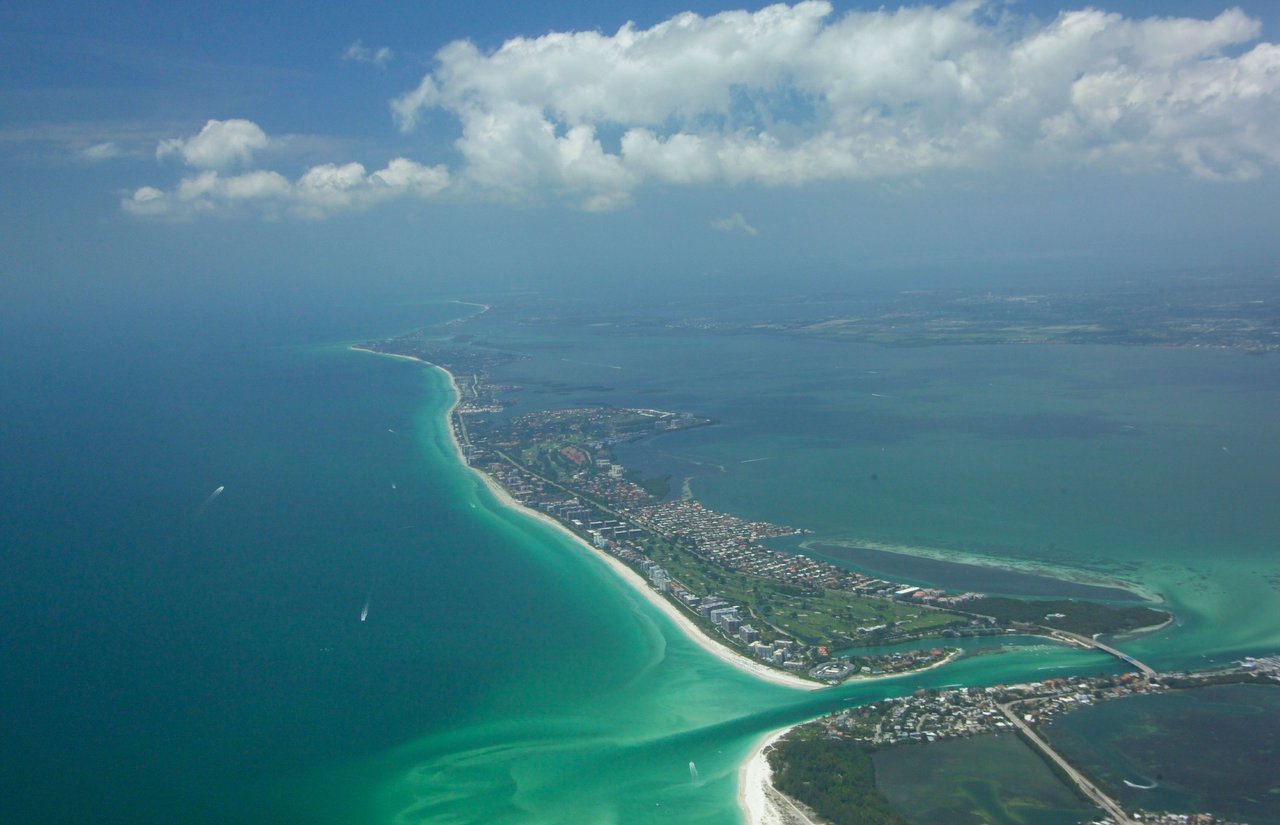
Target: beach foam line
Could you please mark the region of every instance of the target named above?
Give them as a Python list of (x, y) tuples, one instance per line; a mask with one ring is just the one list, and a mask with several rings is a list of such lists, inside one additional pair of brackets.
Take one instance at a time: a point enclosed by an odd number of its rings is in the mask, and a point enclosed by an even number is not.
[(762, 680), (790, 688), (813, 691), (823, 689), (828, 686), (776, 670), (748, 658), (709, 637), (675, 606), (649, 587), (640, 575), (618, 559), (588, 542), (548, 515), (528, 507), (515, 500), (505, 489), (487, 474), (467, 463), (453, 425), (453, 416), (462, 396), (453, 374), (438, 365), (417, 357), (376, 351), (353, 345), (352, 350), (417, 362), (438, 370), (447, 376), (454, 399), (446, 413), (449, 436), (458, 462), (476, 476), (500, 504), (555, 529), (602, 562), (636, 593), (664, 615), (691, 641), (726, 664)]

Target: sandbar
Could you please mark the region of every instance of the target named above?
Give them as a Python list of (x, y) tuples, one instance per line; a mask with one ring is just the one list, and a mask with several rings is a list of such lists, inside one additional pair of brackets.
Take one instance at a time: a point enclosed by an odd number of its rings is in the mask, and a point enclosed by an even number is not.
[(971, 552), (880, 541), (851, 537), (842, 538), (828, 537), (820, 540), (811, 540), (800, 543), (803, 548), (813, 545), (814, 549), (823, 544), (919, 558), (951, 564), (988, 568), (992, 570), (1011, 572), (1075, 584), (1126, 591), (1138, 600), (1154, 603), (1166, 602), (1162, 596), (1137, 582), (1097, 572), (1073, 568), (1036, 560), (1005, 558)]

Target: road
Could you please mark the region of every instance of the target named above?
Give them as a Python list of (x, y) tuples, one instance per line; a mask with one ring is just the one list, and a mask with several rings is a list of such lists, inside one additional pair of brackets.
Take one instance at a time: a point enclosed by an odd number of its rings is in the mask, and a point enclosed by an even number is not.
[(1118, 803), (1105, 794), (1073, 767), (1044, 740), (1017, 714), (1013, 712), (1009, 704), (997, 704), (1000, 711), (1047, 757), (1056, 765), (1074, 782), (1084, 795), (1106, 812), (1117, 825), (1132, 825), (1133, 821), (1127, 815)]

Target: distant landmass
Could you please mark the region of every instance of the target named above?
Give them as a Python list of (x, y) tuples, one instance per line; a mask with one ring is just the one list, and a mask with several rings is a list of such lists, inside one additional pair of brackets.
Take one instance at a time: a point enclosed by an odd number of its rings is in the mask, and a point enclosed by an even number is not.
[[(900, 347), (948, 345), (1061, 344), (1226, 348), (1254, 352), (1280, 351), (1280, 280), (1271, 276), (1245, 280), (1194, 278), (1123, 281), (1106, 287), (979, 290), (958, 287), (875, 292), (810, 294), (768, 299), (730, 298), (716, 304), (693, 302), (674, 304), (660, 311), (635, 312), (592, 320), (594, 324), (637, 328), (668, 327), (719, 333), (745, 333), (808, 336)], [(537, 322), (571, 319), (562, 311), (543, 314)]]

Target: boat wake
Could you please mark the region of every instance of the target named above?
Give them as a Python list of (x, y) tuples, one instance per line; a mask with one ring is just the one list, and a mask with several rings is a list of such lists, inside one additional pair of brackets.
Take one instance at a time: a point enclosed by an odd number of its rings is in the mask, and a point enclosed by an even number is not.
[(220, 485), (197, 507), (192, 516), (193, 521), (198, 520), (209, 506), (223, 493), (226, 487)]

